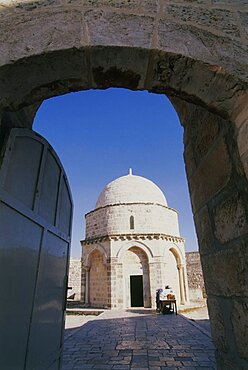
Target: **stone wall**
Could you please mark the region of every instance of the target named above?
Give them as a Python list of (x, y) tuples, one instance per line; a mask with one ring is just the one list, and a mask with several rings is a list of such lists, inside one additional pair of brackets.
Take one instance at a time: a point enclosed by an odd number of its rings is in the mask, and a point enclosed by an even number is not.
[(69, 273), (68, 283), (68, 287), (72, 287), (72, 289), (70, 290), (68, 290), (67, 297), (69, 297), (75, 294), (74, 299), (76, 300), (80, 300), (81, 298), (81, 259), (79, 258), (71, 258), (70, 260)]
[(186, 256), (187, 272), (189, 291), (190, 299), (190, 301), (202, 300), (205, 295), (205, 287), (203, 277), (203, 275), (199, 252), (186, 252)]
[(104, 262), (103, 257), (98, 250), (94, 250), (91, 255), (91, 266), (89, 276), (89, 302), (90, 306), (95, 307), (110, 307), (110, 297), (108, 297), (108, 278), (107, 267)]
[[(168, 207), (156, 204), (144, 204), (135, 203), (131, 204), (125, 204), (106, 206), (91, 212), (86, 215), (86, 239), (91, 237), (115, 234), (136, 233), (161, 233), (175, 236), (179, 236), (178, 219), (178, 215), (176, 211)], [(130, 229), (130, 217), (134, 216), (134, 229)]]

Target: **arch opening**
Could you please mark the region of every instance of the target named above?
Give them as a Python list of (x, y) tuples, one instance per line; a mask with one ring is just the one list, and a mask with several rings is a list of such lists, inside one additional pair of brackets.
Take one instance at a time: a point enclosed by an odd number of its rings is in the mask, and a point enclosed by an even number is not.
[(178, 302), (183, 305), (189, 301), (188, 288), (187, 278), (186, 271), (186, 267), (185, 263), (182, 259), (182, 256), (179, 249), (174, 246), (169, 249), (170, 252), (167, 264), (176, 271), (176, 273), (167, 276), (171, 276), (172, 281), (170, 285), (175, 286), (176, 288), (176, 295), (178, 299)]
[(104, 261), (103, 255), (98, 250), (94, 250), (90, 256), (89, 279), (88, 286), (85, 287), (88, 291), (89, 300), (88, 304), (93, 307), (109, 307), (110, 303), (110, 299), (108, 295), (108, 280), (107, 267)]
[[(246, 279), (247, 271), (247, 253), (245, 248), (247, 233), (247, 197), (248, 158), (246, 133), (247, 129), (247, 84), (246, 77), (247, 55), (242, 40), (243, 31), (230, 35), (220, 27), (220, 37), (212, 33), (210, 28), (206, 31), (207, 23), (193, 27), (186, 20), (182, 21), (176, 12), (171, 20), (167, 5), (162, 9), (152, 7), (153, 11), (149, 11), (150, 2), (145, 2), (141, 9), (134, 6), (132, 13), (108, 5), (103, 10), (100, 5), (93, 8), (78, 8), (72, 4), (66, 7), (40, 4), (32, 8), (29, 2), (25, 1), (25, 6), (5, 6), (0, 8), (2, 34), (6, 45), (2, 53), (1, 78), (1, 133), (6, 136), (10, 127), (30, 127), (36, 107), (32, 106), (49, 97), (83, 89), (117, 87), (124, 87), (136, 90), (146, 90), (168, 95), (174, 103), (185, 127), (185, 159), (193, 209), (203, 263), (203, 269), (209, 301), (210, 316), (213, 321), (213, 337), (218, 348), (219, 364), (223, 367), (237, 366), (244, 367), (247, 363), (247, 352), (242, 339), (245, 334), (242, 323), (236, 317), (244, 317), (247, 297)], [(228, 9), (228, 14), (238, 10), (239, 2)], [(168, 45), (168, 32), (172, 39)], [(213, 12), (216, 7), (208, 5)], [(229, 312), (225, 310), (228, 302)], [(219, 333), (215, 328), (222, 328)]]
[(123, 257), (123, 264), (124, 286), (124, 306), (128, 308), (129, 307), (151, 307), (150, 277), (148, 258), (145, 252), (139, 247), (133, 246), (128, 249), (125, 253)]

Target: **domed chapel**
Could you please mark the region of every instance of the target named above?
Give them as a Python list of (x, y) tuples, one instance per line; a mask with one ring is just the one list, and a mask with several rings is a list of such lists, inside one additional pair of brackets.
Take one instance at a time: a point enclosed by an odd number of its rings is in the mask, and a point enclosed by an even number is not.
[(85, 304), (94, 307), (124, 308), (133, 307), (156, 307), (156, 289), (169, 285), (174, 290), (178, 304), (185, 304), (188, 300), (188, 288), (185, 256), (184, 239), (180, 236), (177, 211), (169, 207), (164, 195), (157, 185), (144, 177), (133, 175), (131, 168), (129, 174), (118, 178), (107, 185), (103, 190), (98, 199), (94, 210), (86, 214), (86, 233), (85, 240), (81, 241), (82, 249), (82, 296)]

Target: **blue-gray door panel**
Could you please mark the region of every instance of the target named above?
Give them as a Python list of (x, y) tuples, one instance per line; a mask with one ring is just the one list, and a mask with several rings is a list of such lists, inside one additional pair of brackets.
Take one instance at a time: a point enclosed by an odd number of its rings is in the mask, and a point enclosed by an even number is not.
[(69, 244), (52, 233), (48, 232), (46, 236), (46, 241), (41, 251), (39, 270), (34, 306), (34, 310), (32, 319), (33, 321), (31, 328), (27, 361), (27, 367), (30, 369), (44, 369), (49, 368), (55, 361), (59, 361), (59, 359), (62, 348), (57, 345), (61, 338), (61, 327), (63, 324), (63, 313), (64, 283), (64, 272), (66, 268)]
[(0, 369), (23, 369), (25, 362), (26, 348), (28, 341), (28, 336), (32, 310), (39, 256), (39, 251), (41, 243), (43, 231), (41, 227), (4, 203), (0, 203), (0, 282), (1, 280), (0, 289), (1, 308), (0, 321)]
[(1, 300), (0, 311), (0, 369), (9, 370), (59, 369), (63, 341), (64, 311), (65, 307), (72, 217), (72, 198), (66, 175), (57, 155), (46, 140), (31, 130), (23, 129), (12, 129), (5, 145), (5, 152), (1, 153), (0, 182), (0, 293)]

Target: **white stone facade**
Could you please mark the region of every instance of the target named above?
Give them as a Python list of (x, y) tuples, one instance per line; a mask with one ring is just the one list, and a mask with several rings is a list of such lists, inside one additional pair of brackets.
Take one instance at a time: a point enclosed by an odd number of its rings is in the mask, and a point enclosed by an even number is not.
[(82, 298), (86, 305), (98, 307), (123, 308), (134, 306), (155, 307), (155, 299), (156, 289), (169, 285), (174, 289), (178, 303), (185, 304), (188, 300), (188, 287), (185, 260), (184, 240), (180, 237), (178, 222), (178, 213), (173, 209), (168, 207), (165, 197), (159, 188), (149, 180), (139, 176), (135, 176), (131, 174), (121, 177), (109, 184), (100, 195), (96, 205), (96, 209), (86, 214), (86, 237), (82, 243)]
[(146, 233), (159, 233), (169, 235), (179, 236), (178, 220), (178, 216), (176, 211), (163, 205), (150, 203), (126, 203), (120, 204), (108, 205), (97, 209), (91, 212), (86, 215), (86, 239), (105, 235), (120, 234), (130, 234), (130, 217), (133, 216), (135, 225), (135, 233), (143, 233), (145, 229)]

